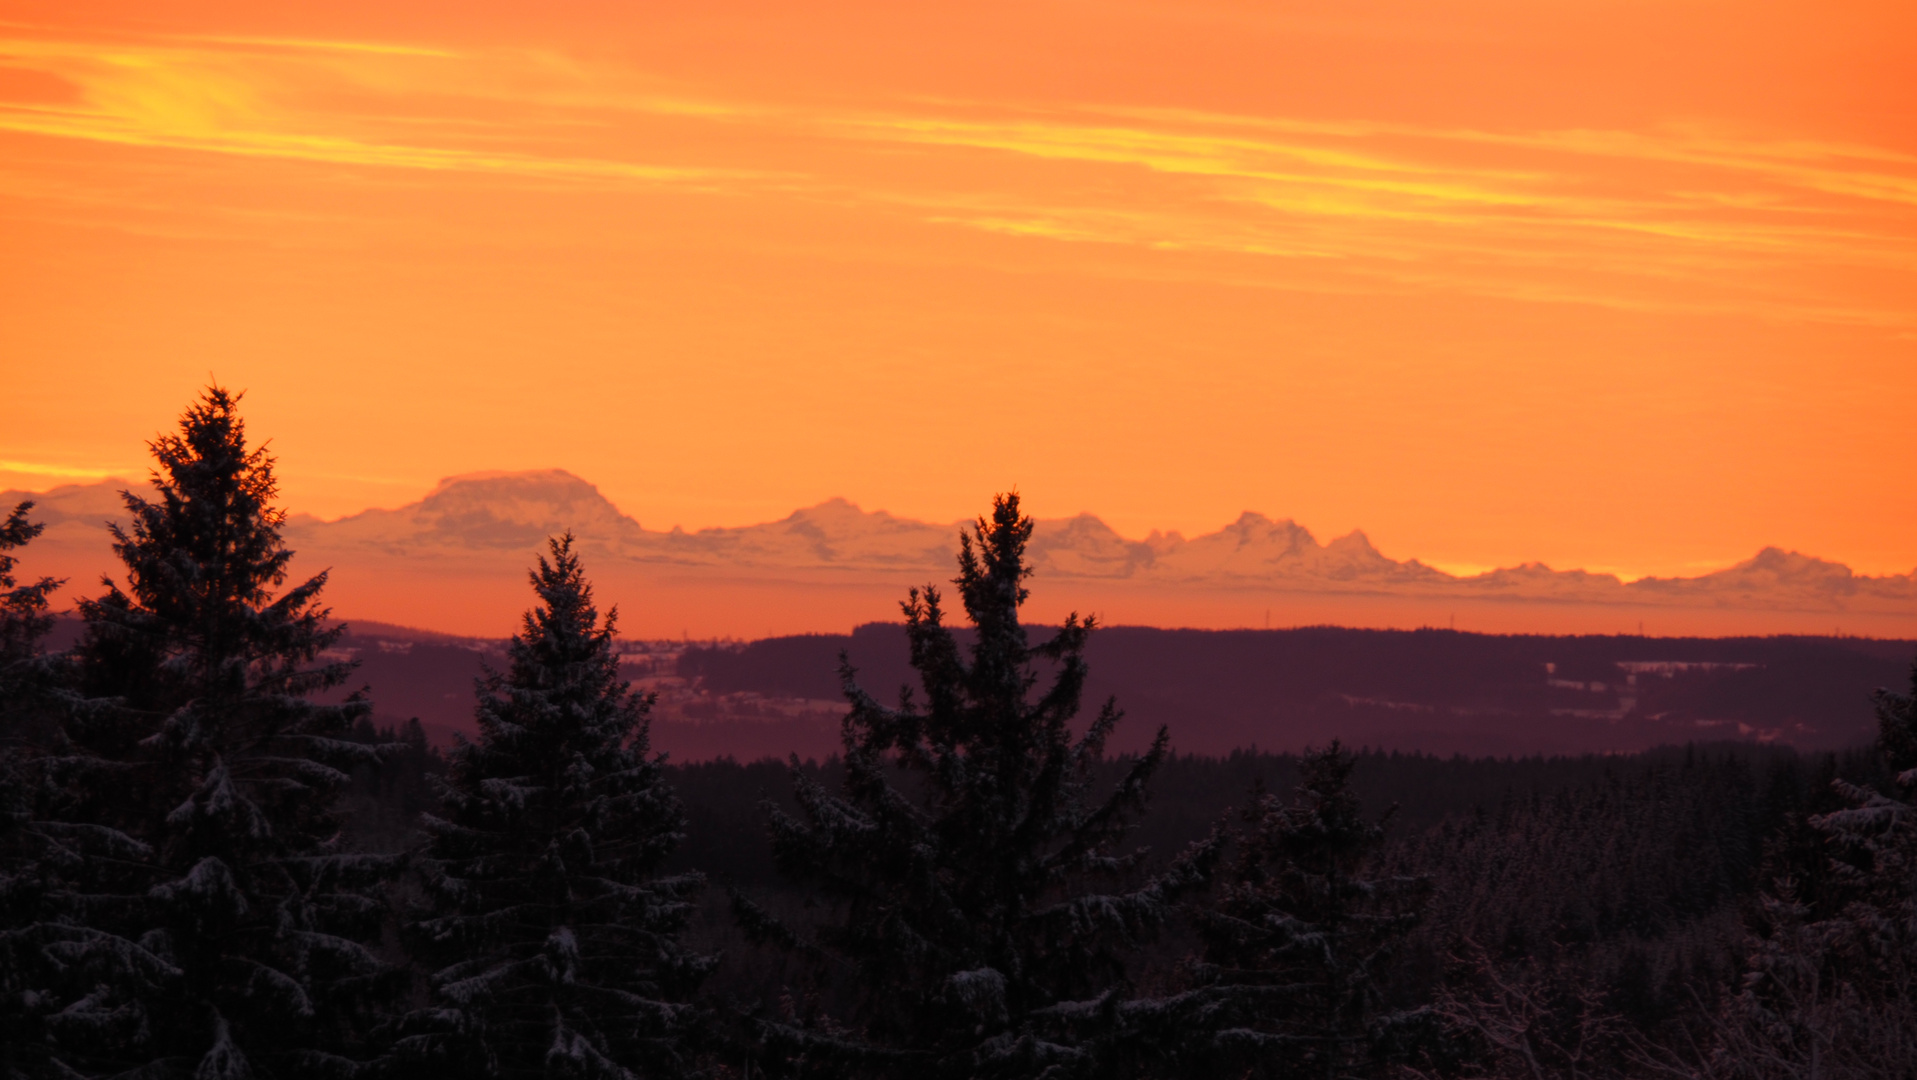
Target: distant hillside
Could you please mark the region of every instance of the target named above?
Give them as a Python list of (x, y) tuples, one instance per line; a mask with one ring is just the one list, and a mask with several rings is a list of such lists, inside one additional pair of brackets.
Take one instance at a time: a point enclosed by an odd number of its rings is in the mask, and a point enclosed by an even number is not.
[[(1111, 696), (1127, 714), (1113, 750), (1138, 750), (1163, 723), (1180, 753), (1220, 755), (1251, 746), (1282, 753), (1336, 737), (1354, 745), (1439, 754), (1496, 755), (1615, 753), (1694, 741), (1752, 741), (1816, 750), (1863, 746), (1876, 736), (1869, 694), (1878, 687), (1908, 690), (1917, 641), (1831, 637), (1671, 638), (1478, 634), (1435, 630), (1377, 631), (1325, 627), (1266, 631), (1204, 631), (1111, 626), (1094, 632), (1088, 652), (1087, 710)], [(837, 752), (842, 703), (837, 673), (841, 651), (853, 662), (861, 686), (887, 702), (912, 680), (901, 625), (874, 622), (845, 635), (787, 635), (742, 643), (622, 640), (622, 671), (639, 686), (658, 693), (654, 743), (680, 760), (830, 755)], [(331, 656), (358, 662), (351, 687), (369, 690), (379, 723), (393, 725), (417, 716), (438, 744), (472, 731), (473, 685), (485, 666), (505, 664), (504, 640), (450, 637), (400, 626), (353, 623)], [(77, 638), (78, 623), (62, 619), (49, 644), (62, 649)]]
[[(1113, 696), (1128, 715), (1115, 749), (1138, 749), (1162, 723), (1181, 752), (1215, 755), (1250, 746), (1283, 751), (1338, 737), (1350, 744), (1443, 754), (1508, 754), (1622, 752), (1693, 740), (1743, 739), (1821, 750), (1863, 745), (1875, 735), (1868, 693), (1878, 686), (1907, 687), (1917, 642), (1818, 638), (1673, 639), (1597, 636), (1496, 636), (1433, 630), (1375, 631), (1320, 628), (1274, 631), (1204, 631), (1119, 627), (1097, 631), (1088, 649), (1088, 704)], [(773, 638), (740, 646), (690, 647), (676, 661), (682, 678), (717, 701), (837, 698), (837, 659), (842, 650), (858, 670), (859, 684), (886, 701), (912, 681), (899, 625), (862, 626), (852, 634)]]
[[(1138, 750), (1163, 723), (1180, 752), (1219, 756), (1249, 746), (1283, 752), (1336, 737), (1355, 745), (1441, 754), (1615, 753), (1690, 741), (1742, 740), (1824, 750), (1864, 745), (1875, 735), (1868, 694), (1878, 686), (1907, 687), (1917, 642), (1826, 638), (1668, 639), (1629, 637), (1494, 636), (1444, 631), (1368, 631), (1325, 628), (1273, 631), (1200, 631), (1120, 627), (1097, 631), (1089, 649), (1088, 711), (1110, 695), (1127, 714), (1113, 750)], [(835, 754), (843, 708), (836, 675), (841, 650), (850, 656), (862, 685), (885, 701), (911, 680), (900, 625), (871, 623), (850, 634), (777, 637), (741, 644), (626, 641), (621, 666), (634, 682), (659, 694), (653, 743), (679, 760)], [(416, 715), (437, 743), (472, 729), (473, 683), (485, 665), (504, 663), (503, 641), (425, 637), (395, 628), (360, 627), (339, 642), (337, 656), (359, 662), (352, 685), (369, 689), (380, 723), (395, 724)]]
[[(906, 587), (949, 579), (960, 523), (923, 523), (834, 499), (761, 525), (688, 531), (647, 529), (576, 475), (549, 470), (450, 477), (417, 503), (328, 521), (296, 514), (285, 529), (300, 573), (331, 568), (328, 597), (341, 614), (396, 623), (427, 622), (441, 630), (504, 636), (525, 604), (524, 574), (544, 537), (570, 529), (577, 535), (601, 598), (623, 605), (627, 632), (641, 636), (769, 636), (803, 630), (834, 630), (892, 616)], [(1647, 630), (1660, 635), (1845, 631), (1883, 636), (1917, 636), (1917, 573), (1872, 577), (1812, 556), (1767, 547), (1745, 562), (1699, 577), (1621, 581), (1613, 576), (1530, 564), (1461, 577), (1379, 552), (1361, 531), (1323, 542), (1297, 523), (1248, 512), (1216, 533), (1190, 538), (1172, 532), (1127, 539), (1092, 515), (1038, 522), (1030, 552), (1037, 579), (1033, 616), (1060, 619), (1068, 610), (1097, 611), (1110, 622), (1210, 627), (1327, 624), (1370, 626), (1456, 625), (1473, 630), (1574, 632)], [(47, 533), (25, 552), (25, 572), (64, 575), (83, 587), (112, 568), (103, 523), (120, 515), (117, 481), (57, 488), (42, 494), (0, 492), (0, 504), (32, 497)]]

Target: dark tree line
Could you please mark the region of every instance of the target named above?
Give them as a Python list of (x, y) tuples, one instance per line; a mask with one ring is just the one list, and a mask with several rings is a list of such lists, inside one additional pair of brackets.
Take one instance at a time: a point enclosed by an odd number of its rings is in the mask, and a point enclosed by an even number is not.
[[(214, 387), (158, 440), (150, 492), (124, 495), (129, 524), (111, 531), (122, 574), (76, 604), (85, 630), (71, 651), (44, 650), (56, 580), (18, 580), (18, 557), (40, 531), (23, 503), (0, 526), (0, 1072), (9, 1078), (600, 1077), (989, 1077), (993, 1078), (1514, 1076), (1889, 1077), (1917, 1060), (1917, 696), (1879, 692), (1876, 755), (1821, 763), (1693, 749), (1565, 784), (1431, 812), (1397, 838), (1359, 803), (1355, 770), (1401, 766), (1333, 743), (1298, 758), (1177, 759), (1161, 727), (1140, 755), (1106, 753), (1123, 715), (1112, 700), (1083, 713), (1091, 622), (1074, 617), (1036, 643), (1022, 623), (1031, 523), (1007, 495), (961, 539), (955, 583), (966, 626), (952, 627), (939, 589), (915, 590), (903, 605), (912, 676), (889, 705), (842, 660), (843, 755), (824, 765), (670, 767), (648, 744), (650, 699), (619, 677), (615, 611), (600, 612), (570, 535), (553, 539), (530, 576), (534, 597), (503, 668), (480, 680), (476, 736), (441, 756), (417, 725), (376, 730), (321, 600), (326, 574), (291, 582), (270, 455), (248, 443), (235, 396)], [(1451, 777), (1538, 775), (1572, 764), (1420, 762)], [(1296, 784), (1284, 794), (1250, 783), (1283, 770)], [(730, 829), (686, 844), (692, 820)]]

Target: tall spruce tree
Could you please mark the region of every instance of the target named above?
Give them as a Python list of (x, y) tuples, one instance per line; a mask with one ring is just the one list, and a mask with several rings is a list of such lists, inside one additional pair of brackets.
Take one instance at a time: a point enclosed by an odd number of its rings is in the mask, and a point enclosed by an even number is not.
[(0, 1077), (10, 1079), (52, 1072), (57, 1066), (47, 1051), (46, 1018), (68, 1003), (58, 991), (57, 965), (47, 951), (55, 936), (47, 931), (59, 912), (49, 886), (49, 840), (39, 819), (38, 797), (51, 671), (40, 645), (51, 625), (48, 597), (60, 583), (50, 577), (22, 585), (14, 575), (18, 551), (45, 528), (29, 519), (32, 502), (22, 502), (0, 524)]
[(340, 634), (319, 602), (324, 572), (280, 593), (292, 555), (281, 540), (272, 457), (247, 443), (236, 397), (216, 385), (186, 411), (175, 433), (154, 440), (153, 498), (123, 493), (130, 525), (110, 529), (126, 581), (79, 605), (87, 627), (74, 655), (78, 685), (48, 767), (50, 816), (62, 826), (68, 957), (100, 978), (88, 996), (61, 1011), (50, 1031), (64, 1068), (78, 1074), (225, 1079), (341, 1075), (354, 1071), (354, 1037), (389, 970), (364, 944), (378, 935), (384, 908), (376, 889), (395, 861), (348, 852), (333, 805), (351, 766), (375, 751), (343, 737), (370, 706), (356, 695), (341, 704), (318, 704), (313, 695), (343, 685), (351, 665), (321, 657)]
[(1808, 818), (1810, 827), (1823, 838), (1830, 861), (1825, 888), (1838, 910), (1820, 919), (1799, 896), (1798, 882), (1775, 881), (1753, 913), (1750, 955), (1741, 990), (1720, 1017), (1717, 1047), (1701, 1071), (1707, 1076), (1756, 1080), (1808, 1076), (1871, 1080), (1909, 1077), (1917, 1057), (1917, 665), (1913, 665), (1911, 694), (1880, 689), (1873, 695), (1880, 729), (1876, 747), (1901, 797), (1835, 778), (1830, 787), (1848, 806)]
[(1873, 693), (1872, 698), (1879, 726), (1878, 751), (1898, 784), (1905, 787), (1917, 787), (1917, 775), (1911, 772), (1917, 769), (1917, 662), (1912, 662), (1909, 693), (1899, 693), (1886, 688), (1879, 688)]
[(1238, 856), (1214, 906), (1201, 913), (1199, 927), (1205, 947), (1199, 982), (1184, 1010), (1193, 1020), (1188, 1030), (1210, 1043), (1197, 1057), (1203, 1073), (1249, 1077), (1320, 1077), (1330, 1080), (1383, 1075), (1427, 1017), (1423, 1010), (1393, 1010), (1383, 998), (1390, 960), (1418, 919), (1430, 882), (1416, 877), (1367, 878), (1364, 872), (1385, 837), (1383, 823), (1365, 819), (1349, 781), (1355, 760), (1336, 740), (1322, 750), (1307, 752), (1300, 764), (1301, 781), (1291, 802), (1260, 791), (1243, 814), (1244, 827), (1237, 834)]
[(402, 1045), (413, 1070), (456, 1077), (671, 1077), (687, 1071), (687, 1033), (697, 1017), (687, 1000), (714, 961), (683, 949), (678, 939), (704, 878), (697, 874), (661, 876), (657, 868), (682, 839), (684, 813), (648, 743), (651, 695), (636, 694), (621, 677), (613, 646), (616, 610), (601, 620), (569, 533), (552, 541), (531, 578), (538, 600), (511, 644), (509, 668), (480, 680), (477, 742), (460, 741), (451, 753), (440, 813), (423, 821), (430, 837), (422, 860), (433, 911), (413, 928), (431, 973), (434, 1007), (410, 1018)]
[[(735, 904), (748, 932), (838, 959), (851, 970), (853, 1012), (843, 1017), (784, 1018), (765, 1022), (766, 1049), (797, 1074), (988, 1078), (1132, 1075), (1153, 1049), (1139, 1044), (1134, 1016), (1152, 1006), (1132, 996), (1126, 964), (1129, 954), (1169, 917), (1177, 894), (1201, 881), (1213, 854), (1209, 845), (1188, 852), (1161, 876), (1139, 879), (1141, 853), (1117, 850), (1168, 746), (1163, 728), (1113, 791), (1098, 799), (1091, 790), (1093, 770), (1121, 714), (1109, 701), (1079, 736), (1072, 731), (1087, 673), (1082, 653), (1094, 623), (1071, 616), (1047, 643), (1031, 646), (1018, 614), (1027, 597), (1025, 551), (1033, 526), (1014, 494), (1000, 497), (961, 544), (956, 585), (976, 635), (967, 658), (947, 626), (938, 589), (914, 590), (903, 606), (911, 658), (925, 697), (903, 690), (899, 708), (885, 708), (858, 686), (849, 663), (841, 671), (850, 710), (843, 724), (846, 776), (842, 797), (793, 772), (801, 818), (769, 809), (775, 856), (781, 871), (815, 888), (839, 915), (806, 941), (741, 896)], [(1036, 693), (1041, 666), (1054, 672), (1049, 686)], [(900, 788), (886, 776), (895, 767), (908, 775)]]
[(0, 709), (17, 709), (31, 684), (39, 681), (33, 669), (38, 658), (40, 641), (52, 627), (48, 598), (61, 582), (48, 576), (27, 584), (17, 582), (14, 571), (19, 558), (13, 553), (41, 534), (45, 525), (29, 520), (34, 503), (28, 501), (18, 504), (0, 524)]
[(29, 519), (34, 503), (28, 501), (18, 504), (0, 523), (0, 760), (11, 758), (17, 763), (46, 749), (51, 694), (57, 680), (56, 661), (42, 653), (42, 643), (53, 624), (49, 598), (64, 582), (47, 576), (21, 584), (14, 572), (20, 558), (14, 554), (43, 532), (45, 526)]
[(41, 651), (42, 641), (53, 625), (48, 598), (64, 582), (47, 576), (23, 585), (14, 575), (19, 556), (13, 554), (43, 532), (45, 525), (31, 521), (32, 501), (18, 504), (0, 523), (0, 759), (19, 759), (45, 747), (48, 697), (55, 680), (54, 664)]

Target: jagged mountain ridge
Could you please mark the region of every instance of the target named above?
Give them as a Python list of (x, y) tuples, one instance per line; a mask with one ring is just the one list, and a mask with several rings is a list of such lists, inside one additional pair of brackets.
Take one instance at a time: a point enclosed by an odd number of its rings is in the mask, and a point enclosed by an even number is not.
[[(887, 579), (901, 575), (932, 581), (947, 576), (960, 523), (926, 523), (832, 499), (768, 523), (696, 530), (649, 530), (614, 505), (593, 484), (560, 469), (531, 472), (470, 474), (446, 479), (420, 501), (394, 509), (373, 509), (333, 521), (294, 514), (285, 530), (292, 547), (329, 564), (350, 565), (361, 558), (523, 562), (546, 536), (570, 529), (601, 562), (685, 577)], [(1615, 576), (1529, 564), (1463, 577), (1380, 553), (1361, 531), (1323, 542), (1298, 523), (1250, 512), (1216, 532), (1188, 539), (1175, 532), (1128, 540), (1092, 514), (1038, 521), (1032, 546), (1035, 569), (1045, 577), (1222, 589), (1242, 587), (1331, 594), (1372, 594), (1639, 605), (1830, 611), (1876, 610), (1905, 613), (1917, 608), (1917, 573), (1876, 577), (1855, 574), (1843, 564), (1769, 547), (1731, 568), (1692, 578), (1646, 578), (1626, 584)], [(117, 492), (123, 482), (62, 486), (44, 494), (4, 493), (5, 504), (32, 497), (52, 545), (101, 544), (101, 522), (122, 515)]]

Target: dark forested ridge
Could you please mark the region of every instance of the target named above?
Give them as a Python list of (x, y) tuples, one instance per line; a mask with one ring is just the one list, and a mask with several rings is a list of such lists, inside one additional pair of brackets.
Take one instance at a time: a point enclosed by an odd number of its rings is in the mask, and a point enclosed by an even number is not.
[[(453, 639), (380, 626), (349, 635), (323, 606), (326, 575), (289, 582), (271, 456), (248, 442), (234, 396), (214, 387), (153, 448), (160, 467), (113, 541), (125, 569), (63, 626), (50, 613), (62, 583), (31, 577), (32, 505), (13, 507), (0, 525), (0, 1080), (298, 1080), (329, 1078), (945, 1077), (1038, 1080), (1516, 1077), (1907, 1080), (1917, 1055), (1917, 684), (1909, 643), (1816, 639), (1543, 638), (1335, 630), (1215, 633), (1022, 624), (1031, 522), (1003, 495), (960, 546), (955, 604), (931, 588), (909, 594), (906, 625), (725, 646), (621, 641), (567, 535), (549, 540), (519, 632), (508, 642)], [(726, 747), (788, 750), (785, 759), (717, 756)]]
[[(1832, 637), (1702, 638), (1512, 635), (1335, 628), (1217, 631), (1105, 627), (1087, 642), (1088, 699), (1116, 696), (1132, 721), (1114, 735), (1113, 750), (1139, 751), (1143, 733), (1168, 724), (1178, 753), (1218, 756), (1252, 746), (1291, 751), (1335, 737), (1350, 745), (1478, 756), (1636, 752), (1660, 745), (1728, 739), (1782, 743), (1806, 750), (1834, 750), (1866, 744), (1875, 734), (1869, 691), (1901, 683), (1917, 642)], [(736, 643), (622, 640), (620, 657), (626, 677), (661, 696), (654, 714), (654, 744), (677, 760), (831, 755), (839, 750), (838, 654), (845, 650), (866, 685), (885, 698), (912, 681), (901, 624), (873, 622), (845, 635), (799, 635)], [(330, 654), (356, 663), (351, 685), (367, 687), (377, 721), (393, 727), (417, 717), (433, 743), (446, 746), (454, 731), (472, 732), (473, 686), (485, 663), (503, 663), (505, 642), (349, 622)], [(78, 620), (56, 620), (49, 644), (56, 649), (77, 636)]]
[[(1835, 749), (1865, 743), (1874, 731), (1868, 688), (1899, 683), (1917, 643), (1866, 639), (1785, 637), (1724, 639), (1472, 634), (1441, 630), (1391, 631), (1317, 627), (1287, 630), (1207, 631), (1107, 626), (1087, 646), (1090, 698), (1118, 697), (1133, 721), (1131, 742), (1122, 734), (1114, 746), (1137, 751), (1137, 733), (1171, 723), (1174, 744), (1181, 752), (1216, 755), (1252, 745), (1290, 750), (1335, 737), (1354, 744), (1447, 754), (1625, 753), (1674, 742), (1739, 738), (1784, 742), (1805, 749)], [(911, 682), (900, 626), (872, 623), (846, 635), (808, 635), (685, 649), (676, 671), (717, 700), (836, 698), (836, 656), (843, 650), (869, 686), (894, 688)]]

